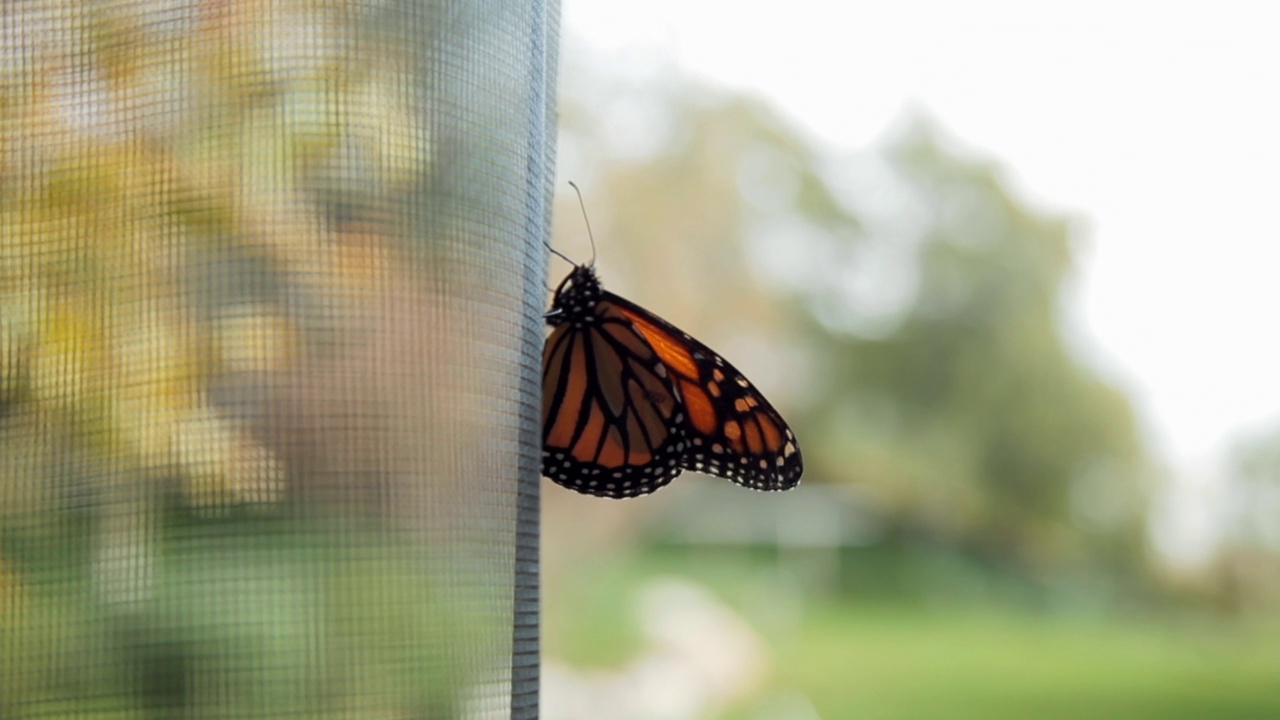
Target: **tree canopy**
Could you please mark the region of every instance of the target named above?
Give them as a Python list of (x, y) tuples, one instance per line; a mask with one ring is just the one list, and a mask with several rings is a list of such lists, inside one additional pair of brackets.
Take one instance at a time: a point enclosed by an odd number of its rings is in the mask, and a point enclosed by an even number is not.
[[(1082, 563), (1132, 570), (1143, 556), (1148, 463), (1128, 398), (1078, 357), (1064, 322), (1063, 289), (1071, 278), (1080, 222), (1036, 208), (1013, 191), (999, 166), (958, 148), (935, 123), (918, 117), (868, 154), (851, 155), (823, 147), (769, 108), (749, 98), (707, 92), (684, 81), (645, 91), (665, 132), (643, 153), (617, 149), (616, 128), (570, 93), (564, 113), (564, 144), (595, 173), (587, 187), (606, 283), (665, 315), (679, 309), (680, 324), (722, 350), (783, 407), (796, 427), (806, 454), (806, 482), (851, 484), (864, 488), (893, 524), (1047, 571)], [(577, 212), (561, 206), (558, 237), (579, 237)], [(611, 100), (593, 95), (593, 108)]]

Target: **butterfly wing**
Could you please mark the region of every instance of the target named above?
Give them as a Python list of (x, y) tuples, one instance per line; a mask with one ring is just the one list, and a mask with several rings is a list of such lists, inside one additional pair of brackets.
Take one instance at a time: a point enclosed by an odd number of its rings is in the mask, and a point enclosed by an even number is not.
[(687, 446), (680, 459), (681, 467), (723, 477), (748, 488), (773, 491), (790, 489), (798, 485), (803, 469), (802, 457), (793, 432), (775, 409), (741, 373), (722, 357), (691, 336), (650, 312), (605, 290), (601, 302), (617, 309), (643, 337), (667, 369), (672, 384), (684, 404), (686, 419)]
[(580, 327), (570, 323), (558, 325), (545, 342), (543, 365), (543, 474), (564, 487), (583, 493), (618, 498), (648, 494), (669, 483), (681, 470), (681, 460), (686, 449), (683, 413), (664, 362), (635, 326), (615, 308), (602, 303), (593, 308), (598, 321)]

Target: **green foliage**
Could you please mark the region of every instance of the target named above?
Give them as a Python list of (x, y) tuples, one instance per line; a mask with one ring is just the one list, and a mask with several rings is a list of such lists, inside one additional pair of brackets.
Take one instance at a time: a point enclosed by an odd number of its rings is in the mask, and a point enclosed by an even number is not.
[(1216, 558), (1214, 595), (1219, 608), (1233, 614), (1254, 606), (1271, 614), (1280, 598), (1280, 531), (1277, 517), (1280, 512), (1280, 428), (1273, 425), (1240, 440), (1233, 450), (1233, 463), (1226, 480), (1227, 487), (1234, 502), (1228, 509), (1230, 514), (1223, 545)]
[[(667, 143), (645, 154), (602, 152), (595, 160), (599, 179), (587, 186), (605, 282), (726, 352), (777, 403), (795, 426), (806, 456), (806, 483), (846, 483), (866, 488), (893, 525), (984, 555), (1020, 564), (1029, 574), (1055, 578), (1071, 570), (1100, 570), (1132, 577), (1144, 568), (1149, 465), (1127, 397), (1078, 358), (1064, 324), (1063, 291), (1072, 276), (1076, 225), (1070, 218), (1042, 213), (1012, 192), (998, 167), (952, 151), (938, 128), (923, 120), (868, 157), (842, 157), (810, 142), (803, 133), (757, 101), (711, 92), (678, 79), (670, 84), (597, 91), (588, 107), (610, 107), (610, 98), (644, 94), (671, 130)], [(565, 143), (580, 155), (616, 142), (605, 113), (592, 115), (569, 98), (564, 116)], [(576, 208), (562, 207), (560, 238), (582, 238)]]
[[(935, 129), (920, 124), (886, 154), (886, 165), (924, 219), (914, 234), (866, 241), (907, 245), (915, 287), (891, 332), (869, 338), (841, 329), (839, 321), (813, 324), (813, 343), (824, 355), (828, 386), (806, 424), (829, 444), (821, 449), (824, 472), (870, 486), (902, 522), (931, 528), (977, 548), (1022, 559), (1029, 565), (1050, 571), (1086, 558), (1130, 571), (1141, 559), (1145, 503), (1144, 456), (1128, 400), (1072, 355), (1062, 325), (1061, 288), (1071, 269), (1071, 227), (1067, 219), (1039, 214), (1010, 194), (996, 168), (962, 159), (944, 148)], [(809, 301), (832, 306), (820, 290)]]
[(1239, 441), (1233, 452), (1234, 464), (1231, 480), (1235, 491), (1241, 499), (1242, 511), (1233, 540), (1261, 546), (1280, 553), (1280, 528), (1275, 521), (1275, 514), (1280, 505), (1280, 427), (1271, 427)]

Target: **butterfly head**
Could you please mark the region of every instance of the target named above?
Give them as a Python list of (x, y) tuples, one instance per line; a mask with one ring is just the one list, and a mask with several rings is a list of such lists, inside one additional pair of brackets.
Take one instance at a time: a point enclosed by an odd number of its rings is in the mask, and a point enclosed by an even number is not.
[(594, 315), (594, 311), (602, 295), (602, 288), (594, 267), (590, 265), (578, 265), (559, 285), (556, 289), (552, 303), (552, 308), (546, 317), (548, 323), (553, 326), (568, 323), (580, 323)]

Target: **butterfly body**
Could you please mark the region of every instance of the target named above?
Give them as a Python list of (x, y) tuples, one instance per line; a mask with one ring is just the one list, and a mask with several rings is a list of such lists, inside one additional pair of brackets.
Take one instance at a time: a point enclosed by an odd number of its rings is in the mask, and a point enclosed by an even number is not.
[(547, 320), (553, 329), (543, 353), (543, 474), (559, 484), (579, 492), (608, 497), (632, 497), (656, 491), (686, 469), (716, 475), (756, 490), (787, 490), (798, 484), (802, 469), (801, 453), (791, 430), (763, 396), (728, 362), (691, 336), (639, 306), (603, 289), (592, 266), (578, 265), (557, 288)]

